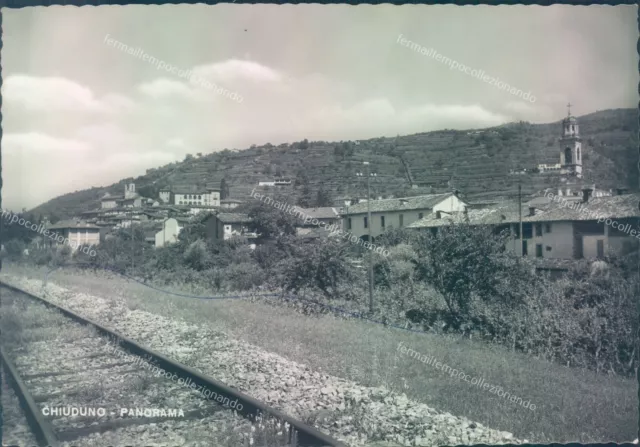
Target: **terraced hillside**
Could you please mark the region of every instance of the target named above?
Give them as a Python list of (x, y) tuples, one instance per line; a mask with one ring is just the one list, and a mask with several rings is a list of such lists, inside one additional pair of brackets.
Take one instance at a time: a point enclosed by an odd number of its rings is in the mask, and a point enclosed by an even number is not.
[[(282, 177), (292, 179), (292, 186), (276, 188), (288, 188), (291, 194), (299, 196), (304, 188), (316, 192), (321, 186), (338, 204), (343, 197), (366, 196), (366, 179), (356, 174), (363, 171), (362, 161), (369, 161), (371, 171), (377, 175), (371, 181), (372, 197), (404, 196), (458, 189), (469, 198), (486, 198), (515, 195), (520, 183), (525, 195), (560, 184), (558, 175), (530, 173), (538, 163), (558, 163), (560, 147), (558, 141), (561, 127), (559, 122), (547, 124), (512, 123), (483, 130), (445, 130), (404, 136), (375, 138), (356, 142), (300, 142), (275, 146), (269, 144), (238, 151), (225, 150), (198, 157), (189, 156), (182, 162), (148, 170), (146, 174), (135, 179), (125, 179), (111, 186), (72, 193), (52, 200), (34, 209), (36, 213), (48, 214), (53, 211), (64, 217), (99, 206), (98, 198), (105, 192), (122, 194), (124, 182), (134, 181), (142, 195), (157, 197), (158, 188), (171, 186), (184, 189), (211, 186), (219, 187), (223, 177), (230, 187), (230, 197), (242, 199), (261, 181)], [(638, 190), (637, 153), (638, 118), (636, 109), (617, 109), (598, 112), (578, 118), (583, 142), (583, 161), (586, 181), (595, 183), (600, 188), (627, 187)], [(512, 173), (527, 168), (527, 174)]]

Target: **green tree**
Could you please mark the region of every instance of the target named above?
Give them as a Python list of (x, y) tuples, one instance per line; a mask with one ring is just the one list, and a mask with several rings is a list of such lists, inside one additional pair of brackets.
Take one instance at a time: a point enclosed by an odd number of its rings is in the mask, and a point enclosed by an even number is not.
[(307, 183), (306, 183), (302, 186), (302, 190), (301, 195), (298, 199), (297, 205), (304, 208), (310, 208), (313, 202), (311, 186)]
[(324, 240), (310, 240), (304, 241), (299, 238), (291, 238), (289, 246), (291, 250), (291, 254), (276, 267), (279, 272), (277, 276), (279, 282), (285, 291), (296, 293), (304, 289), (319, 291), (326, 297), (330, 299), (339, 298), (341, 287), (349, 284), (355, 277), (351, 264), (346, 260), (350, 247), (343, 242), (334, 239)]
[(190, 244), (185, 252), (183, 257), (185, 265), (195, 270), (199, 271), (204, 270), (209, 267), (209, 263), (206, 243), (201, 239), (199, 239), (194, 242)]
[(297, 217), (286, 212), (280, 209), (287, 201), (285, 197), (277, 196), (273, 202), (268, 204), (261, 201), (252, 202), (248, 207), (248, 214), (252, 221), (251, 227), (263, 238), (276, 238), (285, 235), (292, 235), (296, 233), (296, 225), (298, 221)]
[(318, 190), (315, 203), (317, 207), (327, 207), (332, 205), (332, 201), (330, 196), (328, 192), (321, 186)]
[(514, 307), (522, 302), (530, 292), (536, 277), (531, 272), (531, 268), (524, 259), (507, 250), (505, 244), (508, 237), (505, 232), (496, 236), (489, 227), (458, 224), (440, 227), (435, 236), (431, 233), (420, 233), (415, 245), (417, 278), (431, 284), (443, 297), (455, 327), (470, 319), (473, 300), (487, 301), (500, 300)]
[(228, 184), (225, 178), (224, 177), (221, 181), (220, 186), (220, 198), (223, 199), (227, 199), (230, 195), (230, 189)]

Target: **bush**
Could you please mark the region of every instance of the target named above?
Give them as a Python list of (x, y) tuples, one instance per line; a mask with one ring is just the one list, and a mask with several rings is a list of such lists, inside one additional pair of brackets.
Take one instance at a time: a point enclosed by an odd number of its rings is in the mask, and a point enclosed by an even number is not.
[[(481, 321), (472, 321), (474, 301), (491, 302), (499, 306), (519, 306), (536, 285), (538, 279), (533, 273), (533, 268), (526, 260), (505, 249), (506, 235), (496, 235), (488, 228), (454, 224), (440, 227), (436, 235), (422, 233), (416, 243), (416, 259), (412, 261), (416, 267), (417, 273), (416, 278), (430, 284), (442, 295), (449, 312), (451, 326), (456, 330), (465, 323), (478, 325)], [(498, 327), (487, 327), (487, 331), (494, 332)]]
[(190, 244), (184, 254), (183, 259), (186, 266), (195, 270), (200, 271), (206, 269), (210, 264), (207, 249), (207, 245), (201, 238)]
[(17, 239), (12, 239), (7, 242), (5, 246), (6, 254), (8, 259), (14, 261), (18, 261), (22, 259), (24, 252), (26, 247), (24, 241)]
[(63, 244), (65, 245), (58, 246), (53, 253), (53, 257), (52, 261), (53, 265), (57, 267), (67, 265), (71, 261), (72, 257), (73, 251), (69, 245)]
[(242, 291), (250, 290), (264, 282), (265, 276), (262, 270), (257, 264), (244, 262), (246, 263), (233, 264), (224, 269), (223, 275), (226, 279), (226, 283), (229, 289), (233, 290)]
[(276, 279), (285, 291), (297, 292), (306, 288), (312, 291), (320, 291), (326, 298), (334, 299), (339, 297), (341, 287), (353, 280), (353, 267), (347, 261), (346, 254), (350, 247), (343, 242), (334, 239), (318, 240), (306, 240), (302, 238), (293, 238), (290, 246), (291, 256), (280, 262), (276, 267), (277, 272)]
[(46, 265), (50, 264), (53, 259), (53, 251), (49, 248), (44, 249), (37, 249), (30, 251), (29, 259), (33, 262), (39, 266)]

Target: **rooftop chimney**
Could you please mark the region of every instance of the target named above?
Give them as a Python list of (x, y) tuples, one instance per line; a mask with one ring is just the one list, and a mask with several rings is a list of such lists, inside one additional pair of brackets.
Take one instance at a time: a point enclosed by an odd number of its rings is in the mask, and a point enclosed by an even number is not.
[(534, 216), (535, 214), (535, 209), (536, 211), (535, 207), (531, 206), (529, 208), (529, 216)]
[(441, 219), (441, 211), (436, 211), (436, 219)]
[(590, 197), (593, 190), (594, 189), (588, 188), (584, 188), (583, 190), (582, 188), (583, 196), (583, 203), (587, 203)]

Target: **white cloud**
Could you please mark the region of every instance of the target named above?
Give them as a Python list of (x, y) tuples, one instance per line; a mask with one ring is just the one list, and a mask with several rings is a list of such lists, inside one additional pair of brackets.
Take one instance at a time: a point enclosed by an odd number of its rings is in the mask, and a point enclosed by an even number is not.
[(193, 69), (193, 74), (197, 76), (217, 81), (226, 82), (245, 80), (256, 82), (273, 82), (282, 80), (283, 76), (280, 72), (256, 62), (233, 59), (227, 61), (198, 66)]
[(2, 142), (3, 149), (8, 153), (19, 154), (24, 154), (29, 153), (33, 154), (56, 153), (54, 154), (85, 152), (91, 150), (91, 145), (86, 142), (76, 139), (70, 139), (60, 138), (36, 132), (31, 132), (27, 133), (8, 133), (3, 135)]
[(491, 112), (478, 105), (447, 105), (427, 104), (398, 110), (385, 98), (374, 98), (357, 103), (353, 107), (346, 108), (339, 104), (323, 108), (316, 112), (310, 110), (306, 123), (313, 123), (316, 129), (336, 130), (352, 133), (356, 130), (364, 135), (369, 134), (372, 126), (376, 127), (380, 135), (403, 134), (441, 129), (446, 127), (461, 128), (488, 127), (498, 125), (508, 121), (508, 117)]
[(90, 89), (70, 80), (60, 77), (37, 77), (25, 75), (11, 75), (6, 78), (2, 87), (3, 98), (9, 103), (19, 104), (31, 111), (119, 113), (133, 109), (134, 103), (127, 97), (117, 94), (109, 94), (100, 99), (95, 97)]
[(197, 100), (198, 98), (194, 89), (185, 82), (164, 78), (159, 78), (152, 81), (141, 84), (138, 88), (143, 94), (154, 99), (181, 98), (191, 100)]

